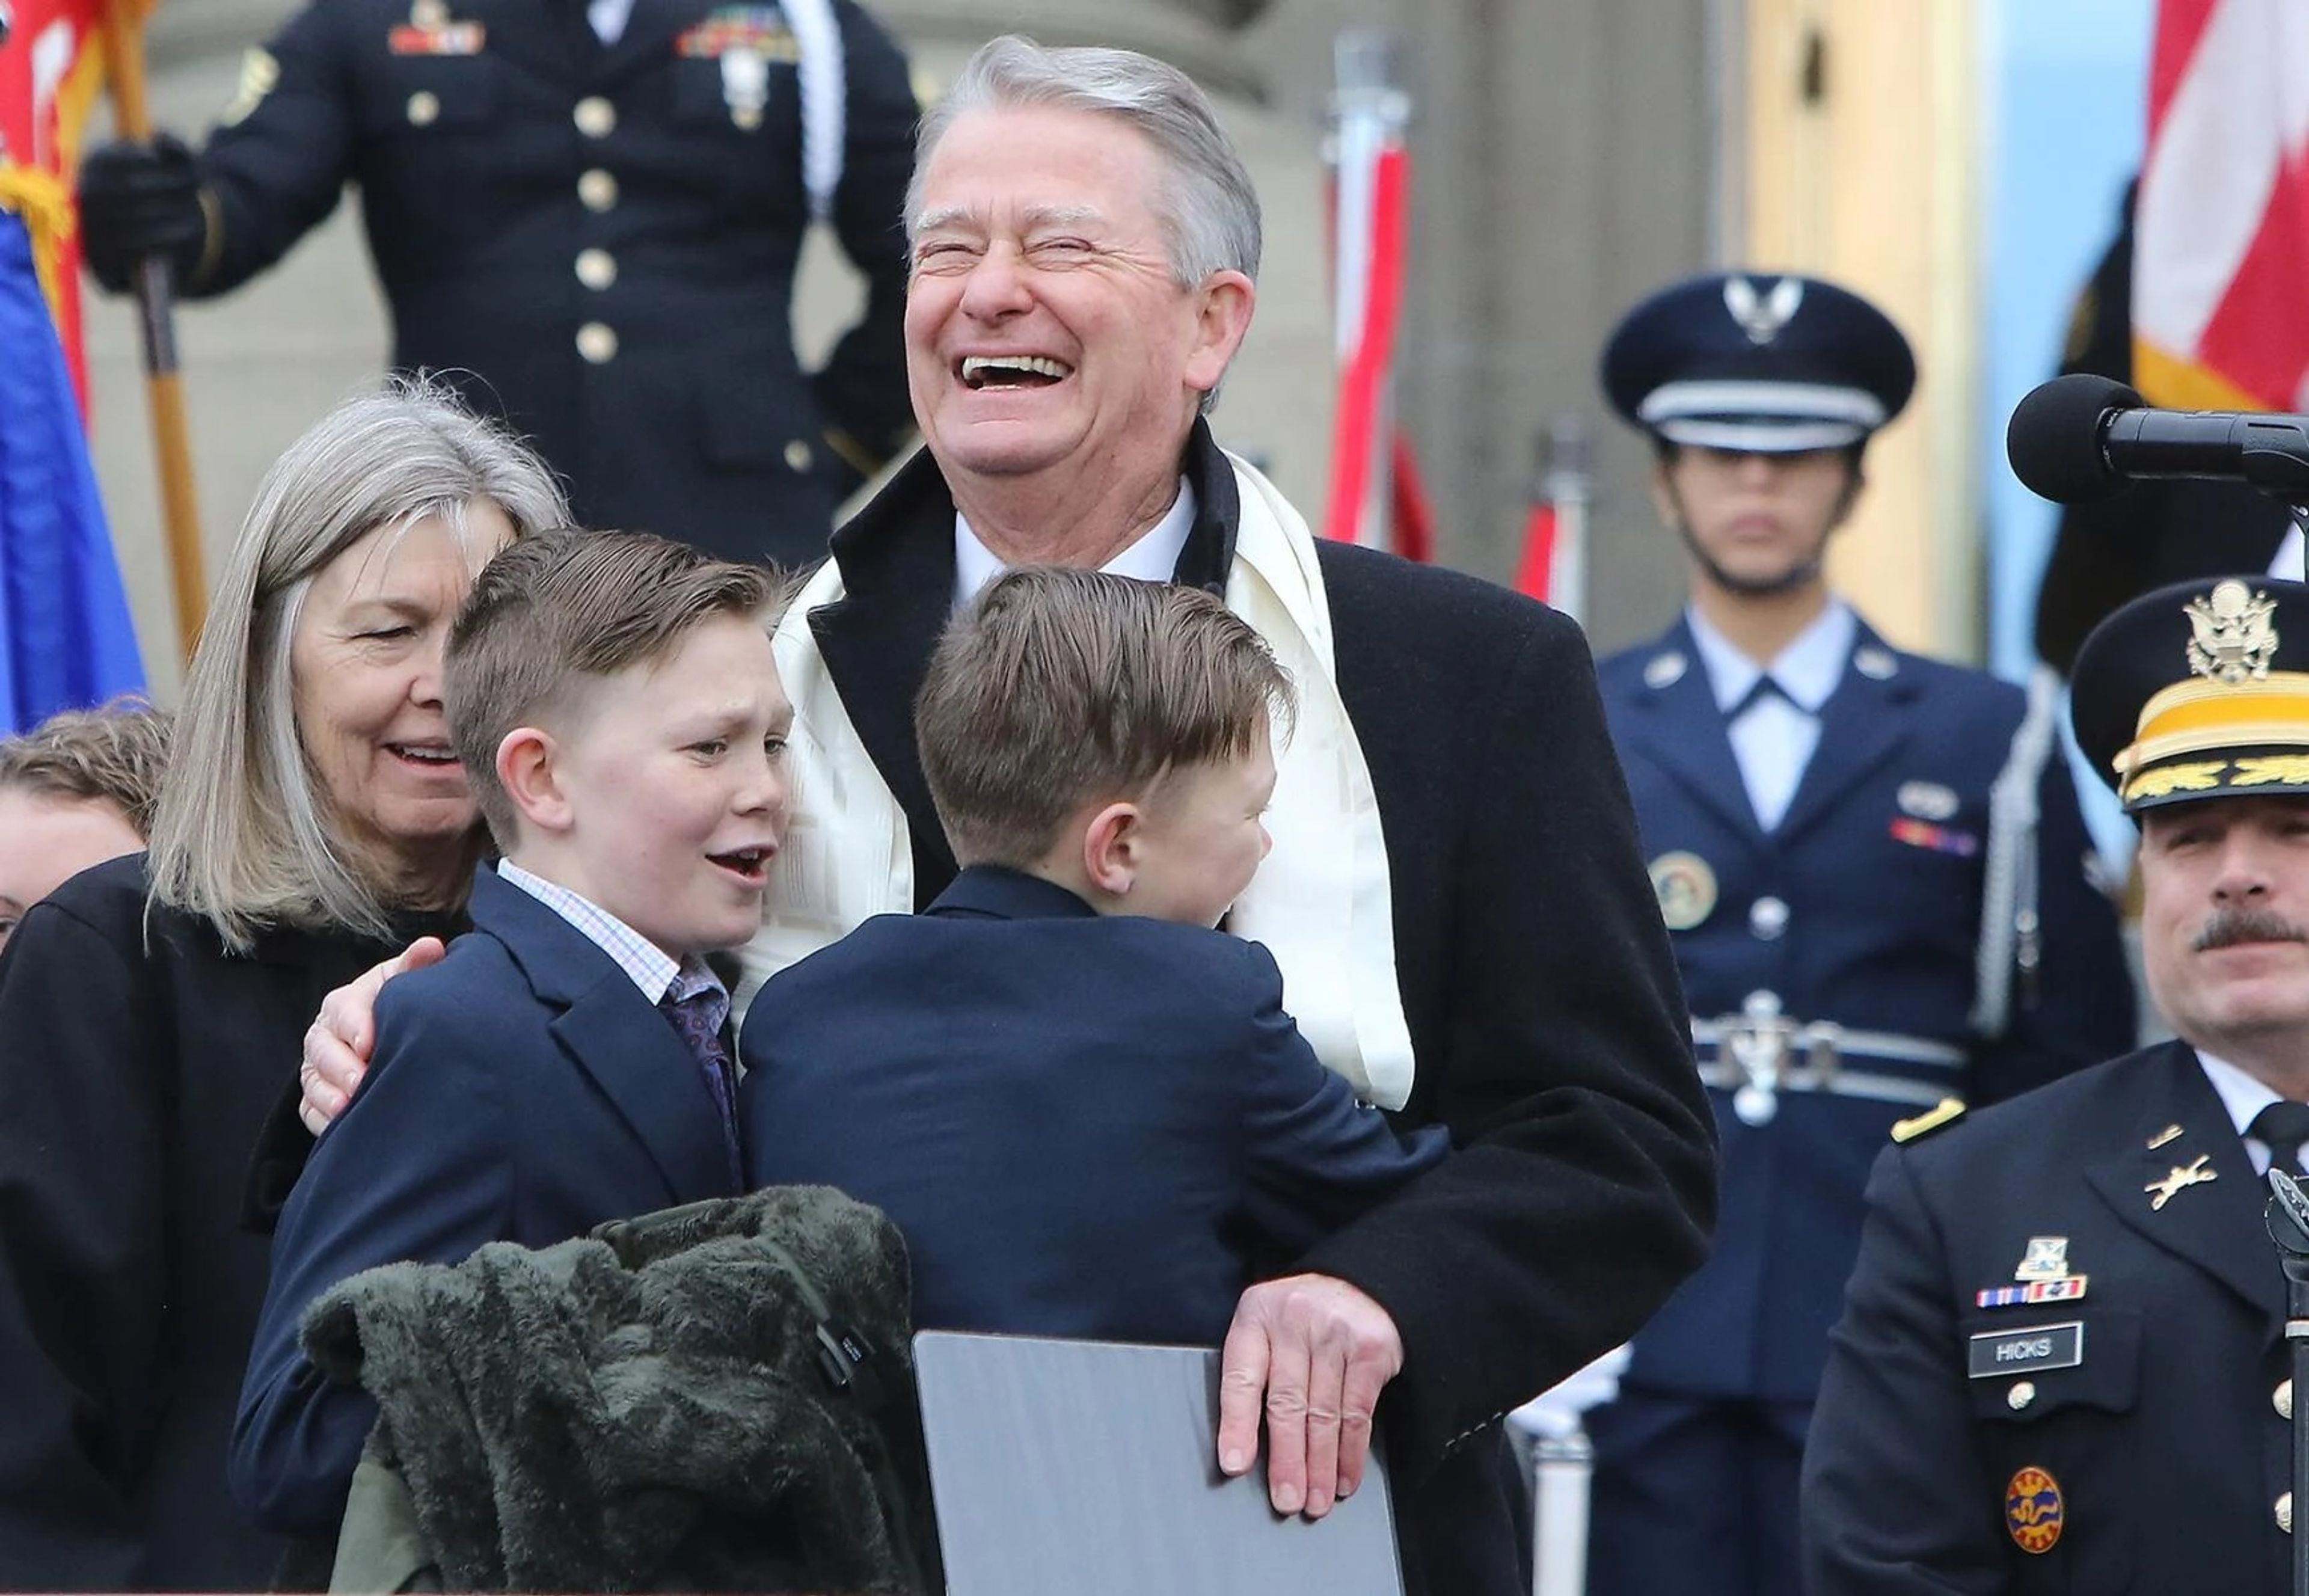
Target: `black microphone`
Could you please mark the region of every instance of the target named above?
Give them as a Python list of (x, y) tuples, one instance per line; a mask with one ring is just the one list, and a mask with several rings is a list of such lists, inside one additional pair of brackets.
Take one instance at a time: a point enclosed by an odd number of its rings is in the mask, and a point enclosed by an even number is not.
[(2007, 429), (2008, 457), (2015, 474), (2033, 493), (2059, 503), (2078, 503), (2107, 495), (2128, 481), (2147, 478), (2194, 478), (2240, 481), (2297, 506), (2309, 499), (2309, 417), (2253, 412), (2187, 412), (2148, 408), (2139, 393), (2123, 384), (2088, 374), (2071, 374), (2038, 386), (2017, 405)]

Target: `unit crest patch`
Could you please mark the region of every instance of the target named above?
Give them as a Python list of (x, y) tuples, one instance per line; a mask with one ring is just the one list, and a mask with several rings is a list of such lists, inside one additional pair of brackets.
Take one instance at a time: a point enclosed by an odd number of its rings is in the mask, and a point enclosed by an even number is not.
[(2045, 1470), (2033, 1465), (2021, 1468), (2011, 1477), (2005, 1494), (2004, 1514), (2008, 1530), (2016, 1545), (2029, 1555), (2042, 1555), (2051, 1550), (2061, 1539), (2065, 1513), (2063, 1496), (2055, 1479)]
[(1678, 850), (1658, 856), (1647, 867), (1665, 925), (1673, 932), (1694, 929), (1707, 919), (1717, 902), (1718, 886), (1711, 866), (1696, 854)]

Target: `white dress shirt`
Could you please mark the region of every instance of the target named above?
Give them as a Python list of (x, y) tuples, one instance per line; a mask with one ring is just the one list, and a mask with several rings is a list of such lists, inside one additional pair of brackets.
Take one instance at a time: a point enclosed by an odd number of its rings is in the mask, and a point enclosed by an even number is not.
[(635, 0), (589, 0), (588, 18), (595, 32), (604, 45), (615, 45), (622, 36), (633, 11)]
[(2281, 1095), (2236, 1065), (2197, 1049), (2196, 1054), (2201, 1068), (2221, 1100), (2246, 1149), (2257, 1175), (2266, 1175), (2273, 1155), (2267, 1143), (2246, 1134), (2247, 1128), (2264, 1107), (2281, 1099)]
[[(1181, 477), (1177, 496), (1168, 511), (1149, 529), (1100, 568), (1105, 573), (1154, 582), (1172, 581), (1198, 507), (1192, 486)], [(973, 600), (983, 587), (1009, 568), (980, 540), (958, 509), (955, 517), (956, 607), (959, 609)]]
[(1823, 612), (1777, 655), (1768, 668), (1758, 665), (1708, 623), (1695, 607), (1687, 611), (1687, 621), (1719, 710), (1728, 715), (1743, 702), (1768, 673), (1780, 691), (1761, 693), (1728, 723), (1727, 733), (1752, 810), (1764, 831), (1773, 831), (1784, 818), (1820, 739), (1820, 712), (1841, 681), (1857, 637), (1857, 618), (1844, 602), (1831, 595)]
[(546, 906), (602, 950), (634, 983), (644, 999), (654, 1006), (668, 999), (684, 999), (704, 991), (716, 994), (720, 1002), (710, 1010), (718, 1024), (728, 1013), (728, 999), (721, 980), (696, 957), (677, 960), (609, 911), (575, 891), (540, 877), (506, 859), (496, 866), (500, 878)]

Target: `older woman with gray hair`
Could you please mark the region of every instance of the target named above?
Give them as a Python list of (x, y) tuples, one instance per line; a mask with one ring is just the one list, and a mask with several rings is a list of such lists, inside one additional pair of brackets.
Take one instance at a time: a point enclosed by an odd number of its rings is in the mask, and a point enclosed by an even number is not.
[(223, 1463), (233, 1405), (266, 1279), (267, 1242), (244, 1225), (253, 1154), (269, 1114), (294, 1086), (300, 1037), (324, 994), (419, 934), (456, 931), (483, 833), (450, 744), (439, 687), (444, 641), (474, 573), (506, 541), (566, 519), (561, 490), (533, 455), (424, 382), (404, 382), (342, 404), (290, 447), (269, 472), (242, 528), (190, 671), (148, 851), (86, 871), (30, 911), (0, 958), (0, 1586), (22, 1589), (258, 1589), (267, 1583), (280, 1548), (246, 1527), (225, 1490)]

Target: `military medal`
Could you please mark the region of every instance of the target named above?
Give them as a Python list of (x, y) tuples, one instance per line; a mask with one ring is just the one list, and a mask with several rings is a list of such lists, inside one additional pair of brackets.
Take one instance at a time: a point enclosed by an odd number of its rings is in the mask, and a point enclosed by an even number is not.
[(1928, 822), (1941, 822), (1954, 818), (1959, 810), (1960, 801), (1953, 789), (1942, 784), (1921, 780), (1904, 782), (1896, 791), (1896, 804), (1903, 813)]
[(390, 30), (386, 44), (390, 54), (399, 56), (470, 56), (480, 54), (486, 39), (486, 29), (480, 22), (453, 22), (445, 0), (414, 0), (407, 23)]
[(2088, 1276), (2074, 1275), (2057, 1279), (2035, 1280), (2027, 1283), (1983, 1288), (1976, 1293), (1976, 1305), (1983, 1309), (2078, 1300), (2086, 1296)]
[(719, 57), (724, 98), (734, 126), (750, 132), (760, 127), (768, 96), (769, 65), (766, 56), (750, 47), (735, 47), (724, 50)]
[(2015, 1279), (2023, 1282), (2063, 1279), (2068, 1276), (2066, 1252), (2069, 1239), (2064, 1236), (2034, 1236), (2028, 1239), (2024, 1258), (2015, 1270)]
[(1973, 857), (1980, 852), (1981, 841), (1976, 834), (1906, 816), (1898, 816), (1890, 822), (1889, 831), (1893, 839), (1913, 846), (1959, 857)]

